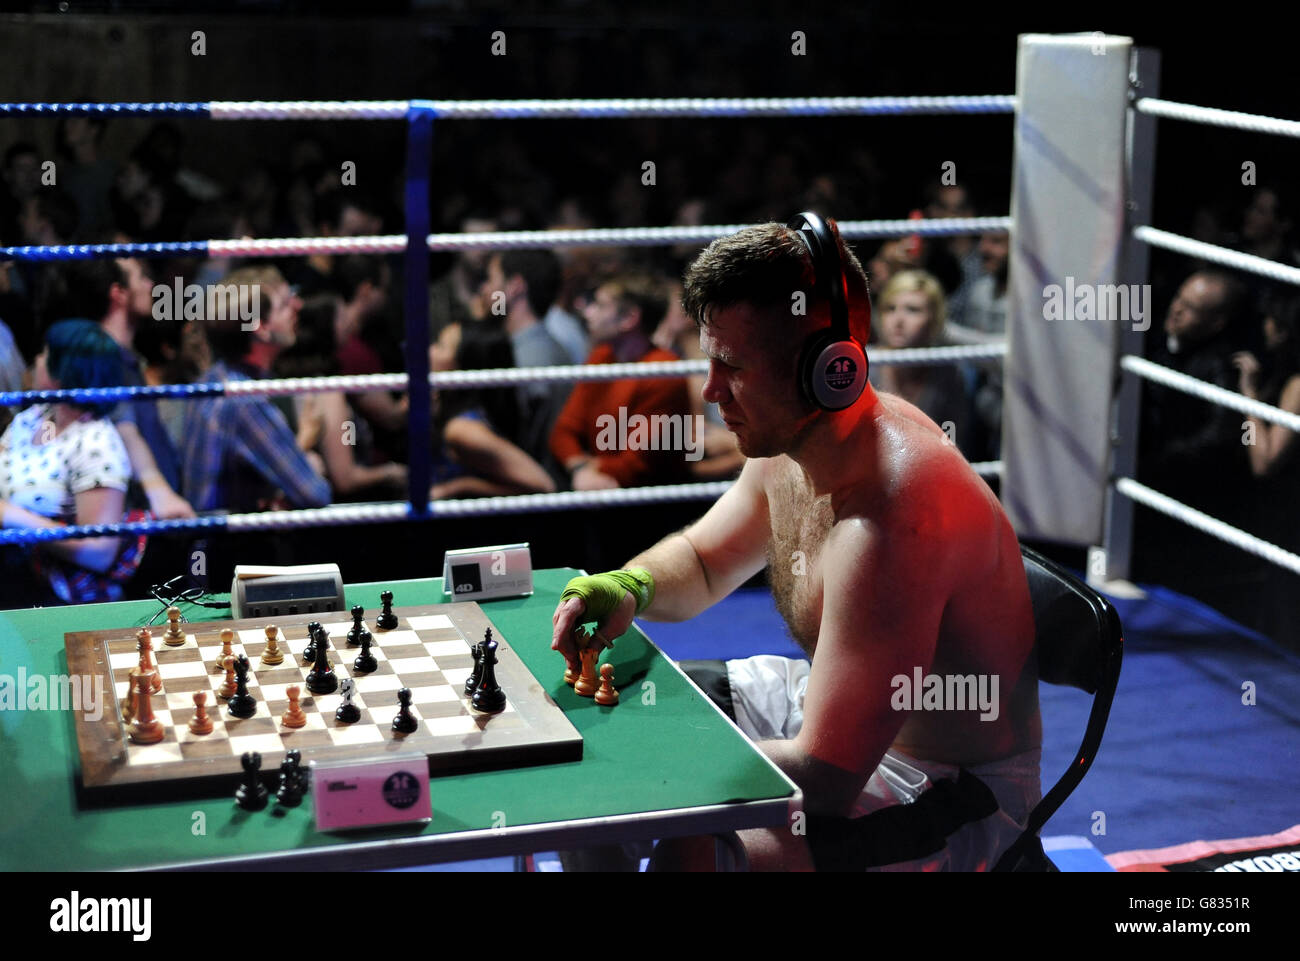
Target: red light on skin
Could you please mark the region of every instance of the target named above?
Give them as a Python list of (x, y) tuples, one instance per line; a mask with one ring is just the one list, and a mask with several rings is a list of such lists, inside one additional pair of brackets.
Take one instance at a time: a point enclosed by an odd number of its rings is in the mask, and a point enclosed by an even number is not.
[[(904, 248), (907, 255), (911, 260), (916, 261), (920, 259), (922, 246), (922, 239), (920, 234), (912, 234), (907, 236), (904, 242)], [(915, 209), (910, 212), (908, 220), (919, 220), (924, 219), (922, 211), (918, 209)]]

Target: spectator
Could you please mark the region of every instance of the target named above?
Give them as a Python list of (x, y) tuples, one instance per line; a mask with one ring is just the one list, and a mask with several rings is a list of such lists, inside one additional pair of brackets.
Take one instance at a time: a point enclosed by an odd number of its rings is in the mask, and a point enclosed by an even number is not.
[[(983, 273), (983, 263), (977, 240), (971, 235), (958, 235), (937, 240), (933, 247), (935, 251), (944, 251), (957, 265), (960, 279), (956, 286), (946, 289), (947, 313), (952, 322), (962, 324), (965, 307), (973, 287)], [(954, 184), (948, 185), (936, 184), (932, 182), (926, 190), (925, 214), (927, 218), (969, 218), (975, 216), (975, 210), (964, 187)]]
[(20, 212), (26, 208), (28, 201), (35, 197), (41, 186), (41, 162), (37, 147), (32, 143), (21, 141), (13, 144), (5, 151), (3, 173), (4, 190), (0, 194), (0, 241), (7, 245), (24, 243), (18, 222)]
[[(647, 379), (577, 384), (560, 415), (551, 438), (551, 449), (568, 474), (574, 490), (590, 490), (676, 482), (687, 476), (686, 461), (679, 451), (645, 449), (647, 445), (619, 437), (613, 446), (607, 443), (609, 417), (629, 425), (633, 416), (667, 415), (681, 418), (684, 425), (692, 410), (685, 379)], [(666, 299), (662, 284), (649, 275), (626, 275), (601, 284), (584, 313), (594, 346), (587, 363), (596, 364), (677, 360), (674, 354), (653, 345), (650, 338), (666, 312)]]
[[(700, 374), (687, 377), (694, 423), (704, 423), (704, 440), (703, 457), (689, 463), (692, 480), (709, 481), (733, 477), (744, 466), (745, 458), (740, 452), (736, 435), (725, 427), (716, 403), (707, 403), (702, 395), (707, 375)], [(656, 347), (669, 351), (680, 360), (702, 360), (706, 357), (700, 348), (698, 327), (682, 307), (682, 286), (679, 281), (670, 283), (667, 310), (652, 339)]]
[[(183, 494), (196, 510), (255, 511), (283, 501), (295, 507), (320, 507), (330, 502), (329, 486), (300, 451), (284, 415), (263, 396), (220, 396), (189, 401), (184, 422), (184, 443), (182, 451)], [(204, 382), (225, 383), (262, 377), (279, 351), (294, 342), (299, 301), (274, 268), (244, 268), (231, 274), (227, 282), (237, 291), (236, 305), (226, 296), (231, 287), (210, 289), (203, 323), (214, 363), (199, 379)], [(248, 320), (241, 319), (254, 306), (258, 316)]]
[[(152, 325), (153, 282), (142, 261), (130, 258), (119, 260), (98, 259), (69, 262), (66, 272), (69, 300), (67, 306), (69, 315), (95, 319), (117, 346), (121, 355), (123, 384), (136, 387), (145, 386), (141, 358), (133, 346), (140, 320)], [(192, 507), (175, 493), (180, 484), (180, 459), (160, 418), (155, 401), (120, 401), (109, 414), (129, 454), (133, 472), (156, 518), (171, 519), (194, 517)]]
[(56, 130), (56, 153), (59, 159), (59, 181), (77, 205), (81, 236), (87, 240), (99, 240), (112, 230), (113, 218), (109, 197), (114, 183), (114, 163), (99, 153), (106, 124), (104, 117), (98, 115), (82, 116), (61, 115)]
[[(382, 233), (383, 219), (378, 205), (355, 188), (338, 188), (316, 195), (315, 212), (316, 235), (323, 237), (350, 237), (378, 235)], [(303, 258), (297, 258), (287, 268), (289, 277), (305, 296), (312, 296), (330, 289), (336, 255), (316, 253)]]
[[(488, 304), (492, 320), (504, 316), (504, 329), (509, 335), (516, 365), (520, 367), (562, 366), (571, 363), (570, 357), (546, 329), (541, 320), (553, 305), (559, 284), (559, 262), (553, 253), (541, 250), (520, 250), (497, 254), (490, 258), (482, 294)], [(559, 469), (550, 455), (549, 441), (555, 422), (571, 391), (572, 385), (560, 382), (544, 383), (534, 382), (521, 386), (517, 391), (520, 413), (517, 433), (507, 435), (532, 457), (558, 476)], [(504, 425), (496, 423), (497, 430), (504, 430)]]
[(1242, 216), (1239, 249), (1246, 253), (1292, 266), (1300, 263), (1300, 254), (1291, 243), (1292, 220), (1284, 208), (1280, 196), (1276, 190), (1268, 187), (1257, 187)]
[[(348, 376), (376, 374), (392, 368), (385, 362), (385, 353), (393, 346), (388, 343), (389, 317), (388, 266), (381, 258), (364, 255), (349, 255), (335, 260), (333, 283), (344, 299), (337, 317), (335, 337), (339, 373)], [(409, 399), (405, 392), (370, 391), (348, 396), (348, 401), (368, 423), (373, 440), (373, 454), (377, 461), (406, 461), (408, 443), (407, 426)]]
[[(1253, 499), (1257, 509), (1252, 527), (1270, 541), (1292, 552), (1300, 551), (1300, 514), (1294, 508), (1295, 493), (1300, 487), (1300, 447), (1295, 430), (1249, 415), (1247, 422), (1254, 435), (1246, 450), (1256, 482)], [(1239, 375), (1239, 390), (1247, 397), (1300, 415), (1300, 296), (1274, 296), (1265, 306), (1263, 328), (1266, 350), (1262, 359), (1243, 351), (1232, 356)], [(1271, 564), (1268, 570), (1269, 589), (1263, 625), (1273, 638), (1294, 648), (1300, 645), (1300, 623), (1294, 599), (1294, 573)]]
[[(406, 486), (407, 472), (405, 466), (390, 462), (371, 466), (367, 461), (368, 441), (362, 420), (353, 412), (343, 392), (296, 394), (295, 403), (298, 446), (303, 452), (321, 457), (322, 472), (329, 482), (336, 500), (387, 500), (403, 495)], [(344, 304), (337, 295), (323, 294), (307, 300), (299, 314), (297, 339), (294, 344), (279, 355), (274, 363), (274, 373), (280, 377), (310, 377), (337, 375), (335, 338)]]
[[(124, 445), (107, 416), (111, 404), (64, 401), (31, 406), (17, 415), (0, 440), (0, 509), (4, 527), (55, 528), (72, 524), (104, 524), (122, 522), (130, 465)], [(54, 600), (71, 603), (121, 599), (122, 585), (136, 569), (144, 547), (144, 538), (89, 537), (48, 542), (28, 552), (32, 568), (24, 569), (12, 556), (7, 559), (7, 573), (25, 581), (38, 592), (23, 598), (21, 604)], [(34, 365), (33, 382), (36, 389), (81, 389), (121, 385), (121, 354), (116, 344), (91, 320), (64, 320), (47, 330), (46, 346)]]
[[(879, 297), (880, 310), (874, 321), (880, 346), (888, 350), (939, 346), (943, 341), (946, 307), (942, 288), (936, 278), (924, 271), (910, 270), (895, 274)], [(871, 366), (870, 379), (874, 387), (897, 395), (917, 407), (945, 431), (966, 456), (970, 457), (968, 431), (971, 419), (965, 385), (957, 366), (946, 364), (931, 366)]]
[[(507, 423), (519, 413), (513, 390), (499, 389), (441, 391), (436, 398), (437, 441), (434, 446), (433, 474), (430, 499), (438, 499), (547, 492), (555, 491), (554, 481), (536, 460), (492, 428), (493, 420)], [(430, 357), (433, 370), (509, 368), (515, 364), (510, 339), (501, 325), (488, 321), (445, 327)]]
[(968, 300), (963, 316), (963, 325), (976, 332), (987, 335), (1001, 335), (1005, 333), (1008, 304), (1007, 291), (1009, 252), (1009, 236), (1004, 232), (988, 232), (981, 236), (977, 248), (981, 262), (982, 274), (971, 286)]

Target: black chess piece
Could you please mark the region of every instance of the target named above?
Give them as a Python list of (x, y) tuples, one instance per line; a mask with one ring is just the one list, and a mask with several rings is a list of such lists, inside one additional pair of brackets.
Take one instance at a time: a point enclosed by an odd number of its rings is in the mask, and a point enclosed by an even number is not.
[(419, 722), (410, 709), (412, 694), (409, 688), (402, 688), (398, 693), (400, 708), (392, 723), (392, 730), (397, 733), (406, 734), (414, 733), (419, 728)]
[(467, 697), (472, 696), (480, 681), (482, 672), (482, 657), (483, 641), (473, 645), (471, 649), (474, 665), (471, 675), (467, 679), (464, 686), (464, 692)]
[(381, 594), (382, 611), (376, 621), (377, 629), (385, 631), (395, 630), (398, 626), (398, 618), (392, 611), (393, 599), (392, 591), (384, 590)]
[(301, 803), (302, 797), (302, 782), (298, 759), (293, 756), (299, 754), (295, 749), (287, 753), (280, 766), (279, 785), (276, 794), (277, 801), (284, 806), (293, 807)]
[(365, 630), (363, 623), (364, 617), (364, 610), (363, 606), (358, 604), (351, 607), (351, 614), (353, 618), (353, 624), (347, 635), (347, 645), (354, 646), (360, 643), (360, 636), (362, 631)]
[(330, 694), (337, 690), (338, 684), (338, 678), (328, 658), (328, 634), (323, 628), (317, 633), (315, 648), (315, 656), (312, 670), (307, 674), (306, 683), (309, 692), (316, 695)]
[(371, 633), (367, 630), (361, 634), (361, 653), (355, 660), (353, 664), (354, 670), (359, 673), (372, 673), (377, 670), (377, 660), (371, 652), (371, 648), (373, 639)]
[(304, 663), (310, 663), (314, 661), (315, 657), (315, 649), (317, 633), (322, 627), (320, 622), (313, 621), (308, 623), (307, 628), (308, 640), (308, 644), (303, 654), (304, 658)]
[(244, 719), (252, 717), (256, 712), (256, 700), (248, 691), (247, 683), (248, 673), (250, 665), (247, 657), (241, 654), (234, 663), (234, 668), (237, 680), (237, 691), (227, 700), (227, 709), (230, 715), (234, 717)]
[(471, 702), (474, 709), (486, 713), (497, 713), (505, 709), (506, 703), (506, 695), (495, 679), (496, 654), (498, 645), (495, 640), (487, 639), (482, 643), (481, 672), (480, 681), (474, 692)]
[(235, 799), (241, 808), (248, 810), (261, 810), (267, 805), (269, 792), (262, 782), (260, 776), (262, 759), (259, 752), (245, 752), (241, 758), (244, 774), (243, 779), (235, 794)]
[(293, 771), (296, 781), (296, 785), (299, 795), (304, 795), (308, 792), (309, 784), (309, 772), (301, 764), (301, 751), (295, 748), (286, 752), (286, 759), (292, 761), (293, 765)]
[(355, 694), (355, 681), (349, 678), (342, 681), (341, 688), (343, 700), (336, 711), (335, 718), (341, 723), (355, 723), (361, 719), (360, 709), (352, 702)]

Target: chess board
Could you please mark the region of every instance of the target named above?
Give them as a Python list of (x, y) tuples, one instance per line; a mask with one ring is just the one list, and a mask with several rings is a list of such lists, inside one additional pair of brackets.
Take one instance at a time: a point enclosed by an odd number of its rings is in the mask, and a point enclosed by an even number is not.
[[(358, 673), (352, 664), (361, 649), (346, 642), (353, 620), (344, 612), (184, 624), (185, 644), (171, 648), (163, 642), (166, 624), (153, 629), (154, 656), (164, 687), (150, 701), (166, 737), (157, 744), (134, 744), (122, 715), (129, 688), (129, 672), (138, 662), (136, 627), (64, 635), (70, 672), (103, 678), (108, 703), (98, 721), (75, 712), (82, 789), (88, 800), (212, 796), (235, 791), (244, 751), (261, 752), (264, 776), (275, 773), (287, 749), (300, 749), (304, 763), (426, 755), (431, 774), (577, 760), (582, 756), (582, 738), (475, 602), (396, 608), (398, 627), (387, 632), (376, 629), (377, 603), (364, 623), (373, 635), (371, 652), (379, 664), (374, 672)], [(361, 720), (347, 725), (334, 719), (342, 694), (314, 695), (307, 691), (306, 622), (319, 619), (330, 638), (329, 659), (340, 681), (354, 677)], [(473, 667), (471, 647), (490, 626), (499, 645), (496, 676), (508, 699), (505, 710), (491, 716), (474, 711), (463, 689)], [(230, 715), (216, 693), (225, 678), (220, 633), (226, 627), (236, 632), (232, 653), (249, 657), (248, 691), (257, 701), (256, 714), (243, 720)], [(405, 736), (390, 727), (399, 708), (397, 691), (409, 687), (419, 730)], [(208, 691), (207, 710), (215, 730), (200, 737), (189, 730), (195, 691)], [(293, 730), (282, 725), (289, 686), (299, 686), (307, 726)], [(284, 661), (276, 667), (260, 664), (269, 626), (275, 626)]]

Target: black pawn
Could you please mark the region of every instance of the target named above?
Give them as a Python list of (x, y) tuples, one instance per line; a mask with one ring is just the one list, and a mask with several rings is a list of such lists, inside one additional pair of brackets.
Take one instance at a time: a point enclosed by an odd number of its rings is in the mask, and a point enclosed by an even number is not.
[(361, 632), (365, 629), (363, 625), (364, 613), (364, 609), (362, 605), (356, 605), (351, 608), (351, 612), (353, 619), (353, 624), (347, 635), (347, 645), (354, 646), (360, 643)]
[(242, 719), (252, 717), (256, 712), (256, 699), (248, 693), (247, 678), (249, 667), (249, 662), (246, 656), (241, 654), (235, 662), (234, 667), (237, 680), (237, 692), (228, 699), (227, 708), (231, 716)]
[(392, 611), (393, 599), (393, 592), (385, 590), (381, 594), (382, 611), (376, 621), (377, 629), (385, 631), (393, 630), (398, 627), (398, 618)]
[(279, 784), (276, 796), (279, 803), (285, 806), (293, 807), (301, 803), (302, 797), (302, 787), (301, 772), (299, 768), (299, 760), (294, 758), (298, 751), (290, 751), (280, 765)]
[(482, 668), (480, 681), (474, 692), (471, 703), (474, 709), (486, 713), (498, 713), (506, 707), (506, 698), (503, 690), (496, 682), (495, 673), (497, 642), (489, 639), (484, 641), (482, 645), (483, 651), (481, 661)]
[(244, 772), (244, 778), (236, 792), (235, 799), (241, 808), (248, 810), (260, 810), (266, 806), (269, 792), (261, 782), (260, 773), (262, 758), (259, 752), (246, 752), (240, 757)]
[(367, 630), (361, 634), (361, 653), (355, 660), (353, 664), (354, 670), (359, 673), (371, 673), (377, 670), (377, 660), (371, 652), (371, 648), (373, 639), (371, 633)]
[(419, 722), (410, 709), (412, 694), (409, 688), (402, 688), (398, 693), (400, 708), (392, 723), (392, 730), (397, 733), (406, 734), (414, 733), (419, 728)]
[(330, 694), (337, 690), (338, 684), (338, 679), (328, 659), (328, 634), (322, 629), (317, 635), (315, 647), (315, 657), (312, 670), (307, 675), (306, 682), (309, 692), (316, 695)]
[(473, 645), (471, 649), (474, 665), (471, 675), (467, 679), (464, 686), (464, 692), (467, 697), (472, 696), (479, 683), (482, 673), (482, 655), (483, 641)]
[(315, 657), (315, 649), (317, 633), (322, 628), (320, 622), (312, 621), (307, 626), (308, 640), (308, 644), (304, 652), (304, 663), (309, 663), (314, 661)]
[(292, 761), (296, 787), (299, 795), (304, 795), (308, 792), (309, 782), (308, 771), (301, 766), (301, 752), (295, 748), (286, 752), (286, 760)]

